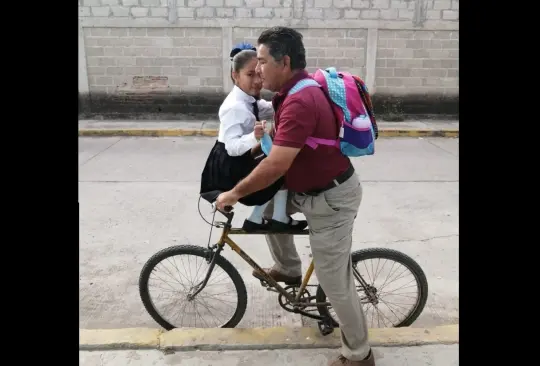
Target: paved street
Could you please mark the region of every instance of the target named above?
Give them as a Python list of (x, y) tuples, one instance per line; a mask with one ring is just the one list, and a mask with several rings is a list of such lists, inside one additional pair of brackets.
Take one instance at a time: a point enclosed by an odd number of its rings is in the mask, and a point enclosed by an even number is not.
[[(209, 227), (198, 214), (197, 207), (200, 172), (215, 138), (194, 137), (174, 138), (79, 138), (80, 270), (80, 328), (158, 327), (143, 308), (138, 291), (138, 277), (144, 262), (162, 248), (178, 244), (207, 245)], [(458, 322), (458, 243), (459, 239), (458, 228), (458, 139), (387, 138), (378, 140), (376, 156), (353, 160), (364, 186), (364, 197), (355, 227), (353, 250), (369, 247), (393, 248), (412, 256), (425, 271), (429, 282), (429, 299), (426, 308), (413, 326), (425, 327)], [(285, 312), (278, 304), (276, 294), (267, 292), (251, 275), (251, 268), (230, 250), (223, 254), (238, 269), (248, 288), (248, 309), (239, 327), (298, 326), (312, 324), (297, 315)], [(263, 236), (252, 235), (233, 238), (261, 266), (271, 265), (271, 258)], [(308, 237), (297, 237), (297, 246), (307, 269), (310, 259)], [(239, 205), (236, 209), (235, 224), (239, 226), (250, 210)], [(207, 220), (211, 217), (209, 205), (201, 201), (201, 210)], [(405, 365), (388, 361), (387, 365)], [(213, 242), (218, 238), (214, 229)], [(209, 363), (189, 363), (197, 366)], [(438, 366), (445, 364), (433, 361)]]
[[(275, 366), (300, 365), (326, 366), (328, 361), (339, 355), (338, 350), (316, 349), (309, 349), (305, 350), (276, 350), (254, 351), (232, 351), (218, 352), (204, 351), (182, 352), (166, 355), (159, 351), (145, 350), (117, 351), (79, 351), (80, 366), (92, 366), (96, 365), (109, 366), (122, 366), (126, 365), (139, 366), (145, 366), (152, 365), (157, 366), (174, 365), (197, 366), (210, 366), (218, 364), (224, 366), (256, 365)], [(377, 366), (459, 366), (459, 345), (454, 345), (436, 345), (417, 347), (373, 347)]]

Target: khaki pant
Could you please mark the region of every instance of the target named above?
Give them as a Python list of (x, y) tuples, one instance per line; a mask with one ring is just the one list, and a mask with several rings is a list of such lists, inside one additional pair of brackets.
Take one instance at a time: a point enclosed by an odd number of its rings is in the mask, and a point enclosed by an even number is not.
[[(290, 193), (288, 198), (287, 207), (288, 214), (302, 212), (308, 221), (310, 233), (310, 243), (315, 266), (315, 272), (319, 281), (339, 319), (342, 343), (342, 355), (351, 360), (361, 360), (368, 356), (370, 347), (368, 343), (368, 331), (364, 314), (356, 288), (352, 271), (351, 253), (353, 224), (359, 208), (362, 197), (362, 187), (357, 175), (353, 174), (346, 182), (317, 196), (306, 196)], [(283, 234), (274, 234), (265, 236), (275, 263), (274, 269), (285, 275), (298, 276), (302, 274), (301, 261), (294, 243), (293, 235)], [(265, 210), (265, 218), (271, 218), (273, 210), (273, 200)]]

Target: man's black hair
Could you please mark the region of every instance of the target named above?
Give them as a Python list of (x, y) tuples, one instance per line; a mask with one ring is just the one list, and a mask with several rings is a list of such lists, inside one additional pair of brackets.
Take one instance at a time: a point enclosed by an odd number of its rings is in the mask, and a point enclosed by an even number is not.
[(281, 61), (284, 56), (289, 56), (291, 69), (294, 70), (305, 69), (306, 65), (306, 54), (303, 42), (303, 37), (301, 33), (291, 28), (281, 26), (277, 26), (268, 29), (262, 32), (258, 39), (258, 44), (264, 44), (269, 50), (270, 55), (277, 61)]

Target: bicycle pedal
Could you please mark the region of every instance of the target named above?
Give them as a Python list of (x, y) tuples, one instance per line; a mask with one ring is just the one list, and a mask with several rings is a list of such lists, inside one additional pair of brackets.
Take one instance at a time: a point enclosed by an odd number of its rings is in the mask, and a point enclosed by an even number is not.
[(318, 326), (320, 333), (324, 336), (326, 336), (332, 334), (334, 331), (334, 327), (330, 325), (329, 326), (326, 322), (320, 321), (318, 322)]

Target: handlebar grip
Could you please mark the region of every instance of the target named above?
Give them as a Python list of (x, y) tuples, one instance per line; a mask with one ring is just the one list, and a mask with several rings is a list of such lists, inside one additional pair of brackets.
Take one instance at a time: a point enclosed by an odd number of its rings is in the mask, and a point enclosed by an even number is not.
[[(223, 212), (228, 213), (232, 211), (233, 210), (233, 206), (225, 206)], [(212, 202), (212, 207), (214, 210), (215, 211), (217, 210), (217, 206), (215, 202), (213, 204)]]

